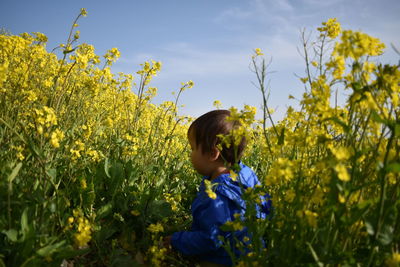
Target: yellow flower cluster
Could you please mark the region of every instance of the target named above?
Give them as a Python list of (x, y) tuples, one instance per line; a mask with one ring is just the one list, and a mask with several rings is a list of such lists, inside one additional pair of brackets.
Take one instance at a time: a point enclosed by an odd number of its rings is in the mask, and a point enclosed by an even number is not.
[(150, 224), (147, 228), (148, 231), (154, 234), (156, 234), (160, 232), (163, 232), (164, 230), (163, 226), (161, 225), (163, 224), (158, 223), (156, 224)]
[(279, 183), (287, 182), (291, 181), (294, 177), (294, 175), (293, 171), (295, 168), (295, 166), (293, 162), (287, 158), (278, 158), (272, 165), (271, 169), (268, 174), (265, 178), (264, 183), (267, 185), (273, 185)]
[(163, 265), (163, 261), (165, 260), (166, 252), (167, 254), (167, 249), (165, 248), (161, 248), (157, 245), (153, 245), (152, 247), (151, 245), (148, 251), (151, 256), (151, 260), (152, 266), (160, 267), (166, 265)]
[(52, 108), (46, 106), (42, 106), (44, 107), (38, 109), (34, 109), (34, 113), (33, 117), (35, 118), (36, 128), (39, 134), (43, 134), (44, 129), (43, 127), (49, 128), (50, 127), (54, 125), (57, 125), (57, 118)]
[(263, 56), (261, 55), (265, 55), (264, 54), (260, 48), (255, 48), (254, 50), (254, 54), (252, 55), (252, 59), (254, 62), (257, 58), (258, 57)]
[(100, 63), (99, 57), (95, 54), (93, 45), (84, 44), (80, 44), (82, 45), (79, 45), (75, 52), (75, 54), (69, 57), (71, 61), (74, 61), (78, 68), (85, 69), (87, 68), (88, 64), (89, 63), (93, 64), (97, 64)]
[(5, 88), (4, 90), (2, 87), (3, 82), (5, 81), (7, 77), (8, 63), (9, 62), (3, 62), (5, 63), (0, 63), (0, 86), (1, 90), (0, 92), (2, 92), (4, 93)]
[(57, 129), (52, 132), (50, 142), (51, 144), (54, 148), (58, 148), (60, 146), (59, 142), (64, 138), (64, 134), (61, 130)]
[(390, 256), (392, 257), (387, 258), (385, 262), (386, 266), (391, 267), (396, 267), (400, 266), (400, 253), (396, 252), (395, 252)]
[(350, 181), (350, 176), (347, 169), (347, 162), (350, 158), (352, 154), (352, 153), (351, 149), (342, 146), (338, 147), (334, 147), (333, 145), (328, 145), (328, 147), (334, 156), (337, 162), (334, 168), (337, 174), (339, 179), (346, 182)]
[(81, 10), (80, 15), (85, 16), (87, 16), (87, 12), (85, 8), (81, 8)]
[(351, 58), (355, 60), (359, 60), (363, 56), (377, 56), (382, 54), (385, 47), (385, 45), (377, 38), (372, 37), (364, 33), (360, 32), (354, 32), (350, 30), (345, 30), (347, 31), (343, 31), (341, 38), (341, 42), (336, 43), (334, 50), (334, 55), (342, 56), (345, 58)]
[(180, 194), (175, 194), (173, 195), (169, 193), (164, 193), (164, 197), (167, 202), (171, 205), (171, 209), (174, 211), (177, 211), (178, 209), (179, 203), (180, 203), (182, 199)]
[(81, 152), (83, 152), (85, 148), (85, 144), (81, 141), (80, 140), (76, 140), (74, 143), (74, 148), (72, 148), (71, 147), (70, 152), (72, 156), (72, 160), (75, 160), (81, 157)]
[(297, 212), (297, 216), (301, 218), (304, 217), (305, 217), (307, 222), (311, 227), (316, 228), (317, 226), (317, 222), (318, 214), (315, 212), (309, 210), (305, 210), (303, 211), (301, 210)]
[(318, 31), (320, 31), (322, 36), (326, 33), (328, 37), (332, 39), (336, 38), (340, 33), (341, 31), (341, 26), (339, 22), (338, 22), (336, 18), (333, 18), (329, 19), (325, 22), (324, 22), (321, 24), (325, 26), (317, 28)]
[(185, 89), (189, 89), (193, 87), (194, 86), (194, 82), (191, 80), (188, 81), (188, 82), (180, 84), (182, 85), (180, 91), (184, 91)]
[(235, 219), (233, 221), (229, 221), (225, 222), (224, 226), (231, 230), (232, 231), (238, 231), (242, 230), (245, 226), (240, 214), (237, 213), (233, 215)]
[(326, 63), (327, 69), (331, 69), (333, 70), (332, 74), (335, 79), (341, 79), (343, 76), (344, 75), (346, 66), (345, 65), (345, 60), (344, 56), (333, 56), (331, 60), (331, 61)]
[(212, 199), (216, 199), (217, 197), (216, 193), (214, 192), (212, 186), (213, 188), (213, 185), (210, 180), (206, 179), (204, 180), (205, 190), (205, 191), (210, 198)]
[(91, 225), (89, 221), (83, 214), (81, 210), (73, 210), (73, 217), (69, 217), (67, 221), (67, 228), (72, 229), (70, 228), (75, 228), (76, 232), (74, 235), (74, 239), (75, 245), (79, 248), (81, 248), (86, 247), (88, 243), (91, 239), (92, 229)]
[(222, 103), (218, 100), (216, 100), (213, 102), (213, 106), (217, 109), (220, 109), (222, 107)]
[(162, 66), (161, 62), (157, 62), (157, 61), (152, 60), (150, 61), (151, 62), (147, 61), (143, 64), (141, 64), (142, 68), (142, 70), (137, 71), (137, 74), (141, 75), (143, 78), (142, 77), (142, 82), (145, 86), (146, 85), (151, 81), (153, 76), (157, 75), (157, 73), (161, 70), (161, 66)]
[(106, 63), (107, 65), (111, 65), (114, 62), (120, 57), (120, 53), (118, 49), (117, 48), (113, 48), (109, 50), (108, 50), (104, 57), (106, 59)]
[(21, 161), (25, 159), (25, 157), (23, 153), (24, 149), (24, 147), (20, 145), (16, 146), (12, 144), (10, 148), (14, 150), (16, 153), (16, 157)]

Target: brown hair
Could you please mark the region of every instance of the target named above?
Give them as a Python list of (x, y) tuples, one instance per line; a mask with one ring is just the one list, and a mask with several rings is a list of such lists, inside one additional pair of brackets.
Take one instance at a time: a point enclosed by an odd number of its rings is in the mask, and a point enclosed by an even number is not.
[[(219, 134), (226, 135), (230, 133), (235, 127), (239, 126), (239, 122), (235, 121), (228, 121), (227, 117), (231, 115), (229, 110), (214, 110), (204, 114), (195, 120), (189, 127), (188, 134), (194, 134), (195, 142), (196, 147), (200, 146), (202, 153), (212, 152), (213, 148), (222, 143), (218, 136)], [(228, 149), (227, 145), (222, 144), (222, 151), (220, 151), (223, 160), (233, 165), (240, 160), (246, 145), (246, 141), (244, 137), (243, 137), (239, 145), (235, 148), (232, 141)]]

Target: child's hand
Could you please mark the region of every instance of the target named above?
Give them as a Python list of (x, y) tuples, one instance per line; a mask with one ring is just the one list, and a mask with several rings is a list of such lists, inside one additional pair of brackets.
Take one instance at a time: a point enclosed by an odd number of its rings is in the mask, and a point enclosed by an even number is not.
[(163, 247), (164, 247), (168, 249), (169, 249), (173, 248), (171, 246), (171, 236), (167, 236), (166, 238), (165, 236), (162, 243)]

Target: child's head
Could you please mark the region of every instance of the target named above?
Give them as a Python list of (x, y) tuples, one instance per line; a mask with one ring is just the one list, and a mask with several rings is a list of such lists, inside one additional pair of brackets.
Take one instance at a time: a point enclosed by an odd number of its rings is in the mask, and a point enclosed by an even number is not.
[[(188, 137), (189, 139), (193, 138), (195, 148), (200, 150), (202, 154), (213, 153), (221, 142), (220, 138), (216, 135), (228, 135), (235, 127), (239, 126), (239, 123), (234, 121), (227, 121), (227, 117), (231, 115), (229, 110), (213, 110), (197, 118), (190, 126), (188, 132)], [(233, 144), (228, 147), (222, 144), (222, 151), (219, 151), (219, 156), (217, 160), (232, 165), (240, 160), (247, 142), (244, 137), (243, 137), (236, 151)]]

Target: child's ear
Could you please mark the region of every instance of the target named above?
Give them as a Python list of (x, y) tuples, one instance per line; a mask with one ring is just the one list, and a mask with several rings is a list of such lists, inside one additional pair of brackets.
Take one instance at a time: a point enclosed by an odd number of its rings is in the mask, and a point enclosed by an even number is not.
[(213, 162), (214, 161), (218, 159), (220, 155), (220, 151), (215, 147), (214, 147), (211, 152), (210, 154), (210, 158)]

